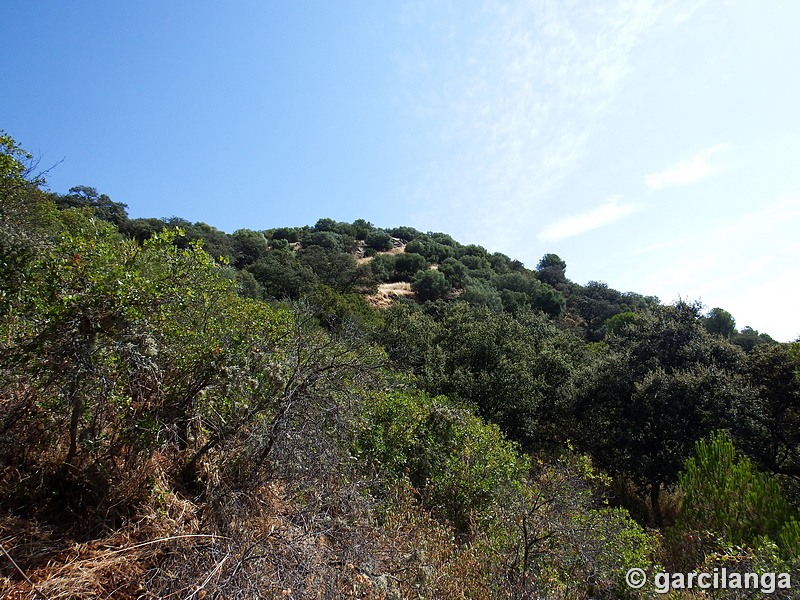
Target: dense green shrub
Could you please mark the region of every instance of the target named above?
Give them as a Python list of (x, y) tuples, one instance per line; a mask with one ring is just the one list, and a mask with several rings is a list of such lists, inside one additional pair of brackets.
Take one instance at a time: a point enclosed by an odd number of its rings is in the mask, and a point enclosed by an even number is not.
[(426, 236), (419, 236), (407, 244), (405, 251), (411, 253), (416, 253), (422, 255), (431, 263), (440, 263), (454, 255), (455, 251), (453, 247), (439, 243)]
[(309, 266), (299, 260), (297, 254), (289, 249), (272, 249), (246, 269), (253, 274), (255, 279), (263, 288), (267, 296), (273, 298), (281, 300), (286, 298), (295, 299), (307, 292), (319, 281), (317, 276)]
[(414, 239), (421, 234), (421, 232), (411, 227), (404, 226), (391, 229), (387, 232), (392, 236), (408, 242)]
[(361, 268), (352, 254), (340, 252), (334, 249), (314, 245), (303, 248), (298, 254), (299, 261), (310, 268), (321, 283), (341, 292), (351, 292), (354, 288), (368, 273), (368, 267)]
[(316, 246), (342, 253), (352, 251), (355, 241), (351, 236), (342, 235), (331, 231), (314, 231), (305, 235), (302, 240), (302, 244), (304, 248)]
[(471, 278), (466, 281), (467, 289), (458, 297), (459, 301), (463, 302), (476, 307), (485, 307), (494, 312), (498, 313), (503, 310), (503, 303), (500, 293), (493, 287), (478, 280), (472, 280)]
[(683, 519), (692, 528), (717, 532), (734, 544), (756, 544), (761, 537), (783, 542), (795, 547), (800, 539), (792, 537), (796, 531), (795, 512), (784, 498), (779, 484), (772, 477), (757, 470), (749, 458), (738, 454), (729, 435), (719, 430), (706, 439), (696, 442), (696, 456), (688, 459), (684, 470), (679, 477), (679, 484), (684, 494), (682, 504)]
[(467, 267), (457, 259), (451, 257), (443, 261), (439, 266), (439, 271), (445, 276), (452, 287), (459, 288), (463, 288), (467, 280)]
[(650, 598), (646, 590), (632, 590), (625, 582), (625, 575), (630, 568), (659, 570), (658, 565), (653, 564), (653, 553), (657, 544), (656, 537), (646, 532), (629, 517), (625, 510), (608, 508), (598, 497), (607, 484), (607, 478), (596, 472), (587, 458), (569, 451), (551, 463), (536, 462), (524, 486), (512, 490), (502, 503), (503, 509), (486, 522), (475, 542), (482, 556), (497, 558), (493, 589), (496, 597), (531, 598), (591, 598), (614, 599)]
[(450, 291), (450, 286), (444, 275), (435, 269), (431, 269), (417, 272), (412, 278), (412, 289), (422, 301), (426, 301), (435, 300), (444, 296)]
[(486, 516), (497, 508), (497, 503), (508, 487), (518, 485), (526, 470), (526, 461), (518, 452), (514, 444), (507, 441), (496, 426), (484, 422), (465, 409), (455, 407), (444, 397), (431, 398), (423, 393), (397, 393), (379, 395), (369, 405), (365, 429), (358, 438), (355, 451), (360, 460), (373, 461), (395, 478), (407, 477), (426, 502), (462, 531), (468, 530), (472, 521)]
[(412, 253), (403, 253), (395, 256), (394, 267), (398, 280), (409, 281), (413, 276), (416, 273), (427, 268), (428, 264), (424, 257), (418, 254)]
[(275, 240), (285, 240), (291, 243), (297, 242), (301, 240), (304, 232), (299, 228), (281, 227), (268, 231), (270, 239)]
[(392, 239), (390, 235), (382, 231), (371, 231), (365, 235), (365, 242), (368, 247), (379, 251), (388, 250), (393, 247)]

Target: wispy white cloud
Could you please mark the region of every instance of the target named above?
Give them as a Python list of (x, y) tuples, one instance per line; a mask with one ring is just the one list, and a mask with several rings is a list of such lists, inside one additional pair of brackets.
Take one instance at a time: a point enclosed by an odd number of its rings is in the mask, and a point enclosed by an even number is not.
[(554, 241), (577, 235), (615, 222), (639, 210), (641, 205), (632, 203), (626, 204), (621, 204), (621, 197), (617, 195), (607, 200), (600, 206), (592, 210), (560, 220), (550, 225), (537, 236), (541, 241)]
[[(790, 306), (800, 294), (800, 270), (792, 260), (800, 249), (796, 233), (800, 225), (800, 194), (791, 194), (738, 215), (720, 215), (721, 221), (712, 227), (697, 223), (688, 223), (685, 235), (660, 242), (629, 252), (627, 265), (630, 289), (656, 295), (666, 302), (681, 296), (691, 299), (699, 299), (710, 306), (721, 306), (733, 314), (740, 326), (751, 325), (783, 341), (795, 339), (800, 332), (799, 322)], [(765, 300), (769, 302), (770, 310), (764, 310)]]
[(736, 270), (723, 276), (714, 278), (704, 284), (704, 293), (714, 293), (721, 289), (730, 288), (734, 283), (746, 280), (754, 280), (754, 277), (764, 270), (765, 266), (776, 258), (777, 254), (768, 254), (750, 260), (743, 264), (738, 266)]
[[(701, 0), (662, 1), (644, 0), (611, 0), (574, 7), (550, 0), (488, 0), (478, 9), (446, 0), (428, 0), (423, 25), (415, 28), (414, 42), (407, 50), (410, 64), (425, 64), (423, 69), (405, 71), (404, 105), (428, 125), (414, 192), (421, 207), (434, 203), (438, 207), (423, 219), (462, 236), (479, 235), (487, 244), (505, 245), (511, 233), (521, 235), (535, 224), (545, 198), (579, 167), (596, 132), (600, 117), (617, 101), (634, 67), (635, 50), (654, 29), (671, 26), (681, 9), (702, 4)], [(424, 57), (416, 56), (418, 48), (436, 48)], [(439, 210), (447, 204), (459, 210)]]
[[(800, 219), (800, 195), (788, 195), (775, 202), (737, 216), (731, 216), (721, 223), (717, 223), (713, 229), (705, 229), (700, 233), (695, 233), (657, 242), (632, 250), (631, 254), (636, 255), (663, 252), (670, 248), (716, 248), (728, 246), (732, 240), (737, 240), (737, 246), (741, 246), (746, 242), (748, 247), (760, 248), (764, 246), (764, 232), (773, 230), (776, 224), (794, 224)], [(800, 242), (793, 242), (789, 245), (775, 249), (775, 255), (790, 254), (800, 251)], [(783, 239), (781, 236), (774, 239)]]
[(710, 148), (704, 149), (686, 160), (682, 160), (672, 165), (663, 171), (645, 176), (645, 183), (650, 188), (656, 190), (668, 187), (690, 184), (716, 174), (724, 170), (724, 165), (712, 162), (712, 158), (720, 152), (733, 149), (730, 144), (719, 144)]
[(686, 244), (688, 242), (694, 240), (694, 236), (686, 236), (658, 242), (632, 250), (633, 255), (645, 254), (663, 250), (669, 247), (673, 247)]

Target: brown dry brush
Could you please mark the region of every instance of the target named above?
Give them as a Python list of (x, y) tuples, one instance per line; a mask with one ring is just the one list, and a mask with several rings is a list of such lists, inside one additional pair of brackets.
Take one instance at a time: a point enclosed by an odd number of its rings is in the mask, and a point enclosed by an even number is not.
[[(282, 386), (273, 386), (259, 414), (248, 413), (213, 427), (198, 427), (182, 450), (177, 444), (138, 447), (132, 438), (116, 438), (111, 390), (128, 389), (138, 381), (137, 402), (158, 407), (163, 400), (158, 372), (148, 368), (147, 359), (127, 362), (134, 370), (115, 381), (108, 375), (93, 393), (98, 394), (91, 422), (82, 422), (82, 430), (106, 443), (97, 450), (74, 450), (70, 468), (63, 471), (64, 458), (74, 446), (68, 410), (54, 416), (41, 410), (57, 382), (25, 387), (25, 382), (7, 383), (4, 404), (24, 415), (5, 429), (7, 447), (13, 455), (4, 458), (14, 484), (3, 483), (3, 503), (9, 500), (13, 486), (30, 506), (4, 506), (4, 514), (16, 512), (28, 518), (6, 519), (0, 532), (8, 556), (0, 557), (1, 595), (19, 598), (338, 598), (391, 599), (415, 597), (488, 598), (483, 565), (471, 549), (458, 547), (450, 527), (431, 518), (409, 488), (379, 502), (371, 494), (374, 473), (363, 472), (348, 454), (367, 390), (384, 386), (380, 376), (381, 356), (365, 354), (361, 338), (346, 329), (335, 339), (322, 336), (299, 320), (283, 357)], [(42, 506), (35, 505), (36, 491), (53, 489), (54, 480), (46, 481), (47, 474), (62, 477), (59, 502), (44, 497)], [(192, 461), (194, 485), (185, 486), (186, 460)], [(208, 396), (231, 391), (206, 385)], [(52, 439), (36, 436), (37, 431), (55, 433)], [(33, 442), (28, 448), (19, 443), (26, 438)]]
[[(249, 435), (208, 454), (197, 473), (204, 486), (196, 531), (217, 536), (207, 540), (187, 541), (145, 574), (145, 590), (157, 597), (202, 596), (232, 598), (401, 598), (422, 594), (429, 597), (463, 597), (454, 591), (479, 587), (464, 587), (463, 567), (443, 568), (448, 561), (455, 563), (453, 530), (433, 520), (409, 489), (378, 502), (373, 496), (374, 476), (352, 460), (349, 450), (364, 395), (328, 382), (313, 393), (297, 394), (276, 430), (276, 420), (265, 419), (262, 424), (251, 427)], [(268, 460), (260, 460), (268, 443), (270, 448)]]
[[(342, 511), (328, 501), (328, 507), (319, 506), (318, 499), (302, 504), (298, 491), (293, 498), (280, 483), (258, 489), (256, 494), (233, 494), (225, 500), (224, 506), (216, 506), (214, 522), (226, 535), (172, 549), (168, 557), (146, 574), (144, 585), (149, 592), (157, 597), (186, 596), (198, 594), (229, 598), (279, 597), (310, 598), (342, 598), (341, 588), (351, 582), (346, 567), (348, 556), (364, 545), (364, 536), (341, 516)], [(208, 531), (212, 524), (203, 519), (202, 529)], [(227, 517), (229, 522), (221, 522), (222, 517)]]
[[(78, 342), (62, 342), (78, 325), (70, 321), (45, 330), (26, 346), (4, 349), (0, 388), (0, 464), (5, 476), (0, 484), (0, 509), (3, 513), (51, 521), (74, 536), (89, 537), (104, 529), (121, 524), (135, 514), (135, 507), (148, 498), (149, 463), (156, 448), (141, 426), (158, 393), (150, 393), (145, 401), (137, 391), (146, 379), (154, 379), (151, 362), (127, 336), (97, 339), (89, 352)], [(158, 389), (157, 382), (151, 382), (150, 388)]]
[[(343, 598), (355, 593), (364, 598), (362, 587), (369, 586), (369, 557), (376, 553), (374, 528), (371, 524), (372, 499), (365, 489), (366, 482), (352, 464), (348, 451), (358, 400), (353, 394), (332, 391), (327, 385), (324, 393), (297, 395), (279, 420), (269, 419), (251, 428), (250, 435), (209, 454), (198, 474), (205, 487), (197, 530), (213, 533), (219, 537), (173, 552), (165, 562), (148, 572), (147, 590), (159, 597), (186, 593), (215, 594), (228, 598), (278, 597), (309, 598)], [(270, 448), (266, 458), (264, 448)]]
[[(357, 494), (343, 494), (351, 500), (315, 508), (304, 505), (297, 489), (322, 491), (322, 496), (337, 499), (335, 476), (342, 473), (353, 419), (359, 413), (358, 396), (350, 391), (366, 384), (376, 365), (358, 359), (361, 342), (354, 334), (334, 339), (315, 335), (307, 320), (299, 321), (288, 344), (282, 392), (266, 398), (257, 415), (252, 409), (202, 436), (196, 435), (192, 447), (137, 445), (135, 438), (119, 438), (118, 415), (113, 412), (114, 393), (143, 378), (92, 368), (66, 377), (30, 375), (30, 370), (3, 382), (4, 417), (0, 438), (5, 476), (0, 495), (3, 513), (25, 516), (2, 533), (7, 555), (1, 565), (5, 588), (36, 596), (57, 594), (62, 597), (124, 597), (140, 587), (173, 593), (194, 587), (198, 594), (212, 588), (252, 590), (247, 581), (283, 589), (307, 587), (315, 577), (333, 583), (308, 545), (310, 539), (324, 547), (332, 518), (354, 521)], [(293, 501), (306, 508), (295, 510), (303, 526), (290, 522), (275, 542), (253, 523), (265, 516), (258, 494), (281, 479), (294, 481)], [(93, 410), (75, 426), (74, 410), (46, 410), (47, 405), (78, 394)], [(163, 498), (177, 498), (174, 491), (184, 495), (182, 514), (195, 515), (189, 522), (173, 518)], [(195, 487), (185, 488), (186, 456), (200, 475)], [(22, 540), (16, 530), (34, 530), (49, 522), (47, 536)], [(103, 443), (96, 449), (76, 442), (79, 431), (85, 442), (97, 437)], [(159, 385), (149, 385), (140, 396), (149, 402), (151, 387), (160, 399)], [(128, 551), (118, 552), (118, 537), (133, 544)], [(142, 361), (125, 360), (138, 375)], [(224, 393), (209, 382), (203, 386), (210, 393)], [(276, 566), (275, 572), (262, 568), (265, 561)], [(118, 583), (112, 574), (118, 573), (125, 583)]]
[(65, 535), (63, 530), (32, 520), (7, 517), (0, 522), (0, 541), (3, 545), (5, 561), (0, 561), (0, 597), (35, 599), (107, 598), (123, 600), (142, 597), (143, 590), (141, 583), (148, 566), (155, 564), (169, 551), (169, 547), (180, 543), (197, 530), (196, 507), (170, 493), (160, 497), (158, 502), (143, 508), (142, 513), (127, 525), (88, 541), (77, 541)]
[(432, 518), (406, 486), (398, 488), (393, 499), (380, 508), (360, 488), (368, 482), (362, 480), (346, 485), (334, 481), (320, 482), (312, 488), (286, 482), (275, 482), (260, 489), (254, 494), (229, 500), (226, 535), (187, 543), (179, 548), (173, 548), (168, 558), (146, 574), (145, 589), (159, 598), (173, 597), (266, 598), (325, 599), (360, 598), (367, 600), (411, 598), (451, 598), (490, 599), (481, 561), (470, 548), (459, 548), (455, 543), (452, 529)]

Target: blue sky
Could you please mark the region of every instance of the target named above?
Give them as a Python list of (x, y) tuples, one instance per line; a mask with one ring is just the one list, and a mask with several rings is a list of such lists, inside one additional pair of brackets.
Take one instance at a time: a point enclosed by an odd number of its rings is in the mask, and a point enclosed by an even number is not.
[(273, 1), (71, 2), (7, 0), (0, 9), (0, 32), (4, 41), (0, 126), (48, 166), (64, 159), (48, 176), (51, 190), (62, 192), (75, 185), (89, 185), (128, 205), (132, 216), (179, 216), (227, 230), (310, 224), (323, 217), (349, 221), (362, 217), (380, 226), (411, 225), (509, 254), (533, 267), (545, 252), (556, 252), (568, 263), (567, 276), (580, 283), (598, 279), (617, 289), (659, 296), (665, 303), (682, 298), (728, 309), (738, 321), (787, 342), (800, 336), (800, 315), (795, 309), (800, 291), (800, 66), (800, 2), (771, 0), (573, 0), (348, 2)]

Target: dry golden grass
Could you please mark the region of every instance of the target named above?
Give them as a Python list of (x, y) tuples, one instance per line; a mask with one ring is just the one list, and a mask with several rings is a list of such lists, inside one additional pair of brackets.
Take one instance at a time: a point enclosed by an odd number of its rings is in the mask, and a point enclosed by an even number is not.
[(136, 520), (104, 537), (77, 543), (28, 521), (7, 518), (0, 523), (0, 540), (19, 566), (16, 570), (7, 559), (0, 573), (0, 598), (14, 600), (135, 599), (269, 598), (303, 600), (358, 598), (362, 600), (396, 600), (400, 598), (434, 597), (488, 600), (481, 561), (470, 550), (455, 544), (451, 528), (434, 520), (407, 489), (398, 489), (392, 507), (378, 519), (373, 504), (355, 489), (331, 479), (303, 491), (274, 480), (262, 484), (244, 497), (212, 500), (219, 506), (211, 509), (209, 501), (195, 503), (168, 491), (164, 473), (157, 473), (151, 500)]
[(18, 600), (39, 599), (60, 600), (84, 598), (99, 598), (119, 600), (147, 597), (142, 587), (144, 575), (170, 547), (201, 537), (207, 539), (211, 536), (198, 536), (198, 506), (167, 491), (166, 475), (154, 465), (154, 492), (149, 503), (142, 507), (142, 513), (124, 527), (88, 541), (78, 542), (66, 538), (64, 533), (42, 527), (33, 520), (6, 518), (0, 521), (0, 542), (3, 546), (3, 567), (0, 573), (0, 597)]
[(399, 297), (413, 297), (414, 295), (409, 282), (396, 282), (394, 283), (388, 283), (380, 284), (376, 293), (365, 297), (367, 301), (371, 306), (378, 308), (385, 308), (395, 299)]

